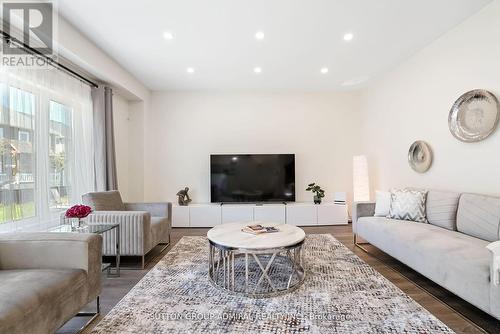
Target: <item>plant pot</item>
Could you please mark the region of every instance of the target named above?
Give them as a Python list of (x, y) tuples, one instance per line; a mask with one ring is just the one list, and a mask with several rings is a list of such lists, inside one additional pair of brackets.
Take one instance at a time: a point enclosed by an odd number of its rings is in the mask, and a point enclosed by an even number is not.
[(321, 204), (322, 200), (321, 197), (315, 196), (314, 197), (314, 204)]

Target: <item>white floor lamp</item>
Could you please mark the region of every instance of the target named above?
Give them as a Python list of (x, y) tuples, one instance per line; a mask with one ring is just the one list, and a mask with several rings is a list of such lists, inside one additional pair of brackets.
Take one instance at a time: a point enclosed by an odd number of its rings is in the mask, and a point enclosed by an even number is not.
[(370, 191), (368, 170), (367, 159), (368, 158), (364, 155), (353, 156), (353, 186), (354, 202), (369, 201), (370, 199)]

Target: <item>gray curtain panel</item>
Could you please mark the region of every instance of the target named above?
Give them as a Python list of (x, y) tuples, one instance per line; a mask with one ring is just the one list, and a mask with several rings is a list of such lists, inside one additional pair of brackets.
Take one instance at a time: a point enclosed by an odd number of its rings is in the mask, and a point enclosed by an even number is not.
[(117, 190), (118, 187), (117, 180), (114, 133), (113, 120), (113, 115), (112, 88), (101, 85), (97, 88), (92, 89), (94, 128), (94, 156), (95, 182), (95, 191)]

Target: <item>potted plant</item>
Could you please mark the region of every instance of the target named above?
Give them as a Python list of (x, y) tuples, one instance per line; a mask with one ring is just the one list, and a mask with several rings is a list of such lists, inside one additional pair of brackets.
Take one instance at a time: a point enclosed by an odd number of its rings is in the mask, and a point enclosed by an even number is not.
[(314, 184), (316, 183), (310, 183), (312, 184), (308, 184), (306, 191), (310, 191), (313, 192), (314, 196), (314, 203), (317, 204), (321, 204), (322, 198), (325, 197), (325, 193), (323, 189), (318, 185)]
[(77, 220), (77, 224), (75, 227), (72, 223), (71, 225), (72, 229), (78, 229), (82, 227), (82, 219), (88, 216), (92, 211), (92, 210), (89, 206), (83, 205), (74, 205), (74, 206), (68, 209), (65, 214), (65, 217), (73, 220)]

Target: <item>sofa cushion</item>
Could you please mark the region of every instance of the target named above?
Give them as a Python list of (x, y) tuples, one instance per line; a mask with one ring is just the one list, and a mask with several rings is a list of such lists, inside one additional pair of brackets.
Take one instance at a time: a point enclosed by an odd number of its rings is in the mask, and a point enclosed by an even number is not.
[(485, 247), (489, 243), (483, 240), (428, 224), (374, 217), (364, 217), (357, 220), (357, 234), (372, 244), (437, 283), (488, 313), (490, 302), (490, 270), (489, 263), (491, 256), (489, 252)]
[(423, 190), (413, 189), (393, 189), (391, 192), (391, 200), (388, 218), (406, 220), (427, 223), (425, 211), (426, 196), (427, 192)]
[(28, 270), (0, 270), (0, 333), (52, 333), (75, 315), (79, 310), (81, 306), (86, 304), (88, 291), (85, 271), (80, 269), (30, 269)]
[(429, 223), (441, 227), (451, 230), (456, 230), (456, 218), (460, 194), (461, 193), (438, 191), (428, 191), (426, 203), (426, 216)]
[(84, 204), (89, 206), (95, 211), (125, 211), (125, 206), (120, 195), (119, 191), (106, 191), (104, 192), (93, 192), (85, 194), (82, 197)]
[(460, 198), (457, 215), (457, 231), (489, 241), (496, 241), (500, 239), (499, 233), (500, 223), (500, 198), (488, 196), (472, 194), (463, 194)]
[(391, 201), (391, 193), (387, 191), (376, 191), (376, 199), (375, 212), (374, 216), (381, 217), (385, 217), (389, 214)]

